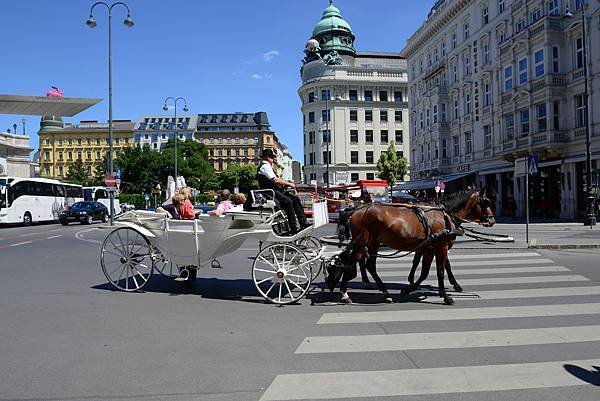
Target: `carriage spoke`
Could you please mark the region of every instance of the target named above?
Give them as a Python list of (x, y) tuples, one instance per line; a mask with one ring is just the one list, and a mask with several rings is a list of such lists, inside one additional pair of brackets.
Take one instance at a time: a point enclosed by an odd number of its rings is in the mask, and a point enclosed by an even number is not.
[(266, 282), (271, 280), (272, 278), (273, 277), (268, 277), (264, 279), (257, 282), (255, 283), (258, 285), (259, 285)]
[(294, 300), (295, 301), (293, 294), (288, 284), (287, 280), (284, 279), (284, 283), (288, 292), (289, 295), (293, 303)]
[(110, 254), (115, 256), (119, 258), (123, 255), (119, 254), (118, 254), (107, 249), (103, 249), (103, 251)]
[(308, 276), (306, 275), (303, 276), (294, 274), (289, 274), (289, 273), (288, 271), (287, 276), (288, 276), (300, 279), (308, 279)]
[[(136, 288), (139, 288), (139, 285), (136, 279), (135, 274), (136, 273), (132, 274), (132, 278), (135, 284)], [(140, 273), (137, 270), (138, 269), (134, 269), (137, 271), (136, 272)], [(133, 267), (132, 270), (134, 270)]]
[(129, 290), (129, 267), (127, 264), (126, 269), (126, 275), (125, 280), (126, 290)]
[(268, 296), (270, 292), (274, 287), (276, 284), (276, 282), (273, 282), (273, 283), (265, 293), (266, 296)]
[(279, 269), (277, 267), (272, 264), (272, 263), (267, 260), (262, 256), (260, 256), (260, 260), (261, 258), (265, 263), (273, 268), (273, 272), (275, 272)]
[[(124, 267), (120, 264), (108, 275), (112, 276), (119, 268), (123, 268)], [(120, 277), (119, 278), (120, 280)]]
[(253, 269), (256, 271), (267, 273), (268, 273), (272, 274), (277, 272), (273, 270), (268, 270), (257, 268)]
[(274, 260), (277, 265), (277, 268), (281, 268), (281, 266), (277, 257), (274, 251), (273, 252), (273, 248), (270, 249), (270, 250)]
[(295, 282), (291, 280), (288, 280), (290, 283), (294, 285), (294, 286), (302, 291), (304, 289), (301, 287)]
[(282, 285), (280, 281), (279, 286), (278, 301), (281, 302), (282, 290)]

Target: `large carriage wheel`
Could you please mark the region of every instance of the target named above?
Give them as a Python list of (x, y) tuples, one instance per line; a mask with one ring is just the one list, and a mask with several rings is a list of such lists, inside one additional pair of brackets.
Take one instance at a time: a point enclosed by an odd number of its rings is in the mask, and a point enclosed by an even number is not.
[(164, 276), (168, 278), (177, 278), (180, 274), (180, 270), (178, 266), (172, 262), (166, 257), (156, 248), (154, 248), (155, 255), (154, 264), (154, 269)]
[(148, 282), (152, 274), (154, 266), (152, 247), (146, 237), (135, 230), (130, 228), (118, 228), (108, 234), (102, 246), (101, 259), (102, 269), (106, 277), (113, 286), (121, 290), (130, 292), (142, 289)]
[[(319, 238), (312, 236), (306, 236), (308, 237), (303, 237), (297, 240), (296, 243), (302, 250), (310, 256), (310, 259), (314, 259), (322, 247), (322, 243)], [(312, 264), (312, 282), (317, 278), (321, 271), (321, 260), (317, 258)]]
[(261, 296), (271, 302), (278, 304), (287, 304), (296, 302), (304, 296), (310, 287), (312, 276), (309, 260), (305, 253), (298, 247), (290, 243), (275, 243), (266, 247), (259, 252), (252, 266), (252, 275), (255, 286)]

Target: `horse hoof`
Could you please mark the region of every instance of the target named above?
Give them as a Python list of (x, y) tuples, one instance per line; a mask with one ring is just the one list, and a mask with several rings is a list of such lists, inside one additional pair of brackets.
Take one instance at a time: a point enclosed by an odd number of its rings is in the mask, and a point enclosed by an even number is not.
[(444, 304), (449, 305), (454, 305), (454, 303), (455, 303), (453, 299), (449, 297), (445, 297), (447, 298), (444, 298)]
[(457, 284), (453, 286), (455, 291), (458, 292), (463, 292), (463, 288), (459, 285)]
[(342, 297), (340, 301), (341, 304), (352, 304), (352, 299), (351, 301), (350, 297)]
[(384, 301), (387, 303), (392, 303), (394, 302), (391, 296), (389, 295), (385, 296), (384, 297)]
[(373, 290), (374, 288), (372, 284), (370, 283), (363, 283), (364, 285), (364, 289), (369, 290)]

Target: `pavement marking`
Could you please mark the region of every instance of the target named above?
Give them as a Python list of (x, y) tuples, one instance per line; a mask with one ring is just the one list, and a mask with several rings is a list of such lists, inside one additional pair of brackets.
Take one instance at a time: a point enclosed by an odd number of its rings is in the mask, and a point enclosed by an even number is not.
[(102, 243), (102, 241), (93, 239), (88, 239), (83, 237), (82, 234), (89, 231), (95, 230), (97, 228), (90, 228), (82, 230), (78, 231), (75, 235), (75, 239), (76, 238), (82, 241), (91, 243), (100, 244)]
[(600, 341), (600, 325), (591, 325), (589, 326), (558, 327), (527, 329), (476, 331), (396, 334), (344, 336), (326, 336), (306, 337), (295, 352), (297, 354), (371, 352), (416, 350), (449, 349), (531, 345), (550, 344), (561, 344), (583, 342)]
[(61, 234), (60, 235), (56, 235), (45, 238), (48, 239), (52, 239), (64, 236)]
[[(495, 277), (458, 279), (460, 285), (483, 285), (518, 284), (540, 283), (561, 282), (574, 282), (591, 281), (588, 278), (580, 275), (555, 275), (551, 276), (543, 276)], [(435, 273), (433, 273), (423, 282), (433, 284), (437, 284), (437, 277)], [(404, 283), (407, 281), (401, 280), (393, 280), (392, 283)]]
[(575, 315), (600, 314), (600, 303), (584, 303), (582, 304), (568, 304), (546, 305), (491, 307), (467, 308), (450, 308), (444, 307), (436, 309), (425, 309), (393, 311), (355, 312), (333, 313), (324, 313), (316, 324), (367, 323), (392, 322), (425, 321), (462, 320), (510, 318)]
[[(570, 271), (571, 270), (563, 266), (533, 266), (531, 267), (518, 267), (471, 269), (464, 269), (452, 270), (455, 275), (476, 275), (499, 274), (522, 273), (560, 272)], [(386, 270), (386, 271), (377, 272), (380, 277), (392, 277), (400, 275), (405, 275), (405, 272), (401, 271), (392, 271)], [(435, 266), (432, 267), (429, 273), (435, 275), (436, 270)], [(418, 278), (418, 271), (417, 276)]]
[(355, 397), (384, 397), (488, 391), (499, 391), (588, 385), (589, 384), (566, 370), (566, 365), (572, 365), (574, 369), (593, 372), (600, 362), (597, 358), (587, 360), (555, 361), (550, 362), (494, 365), (471, 366), (419, 369), (405, 369), (395, 370), (311, 373), (278, 375), (262, 396), (259, 401), (314, 399), (347, 399)]
[(490, 291), (478, 291), (473, 293), (476, 297), (462, 297), (460, 293), (454, 294), (455, 299), (460, 299), (460, 301), (468, 300), (489, 299), (506, 299), (525, 298), (548, 297), (573, 296), (600, 295), (600, 286), (586, 286), (584, 287), (571, 287), (549, 288), (527, 289), (496, 290)]
[(32, 243), (34, 241), (30, 240), (32, 241), (27, 241), (11, 244), (7, 246), (12, 247), (23, 245)]
[[(499, 265), (517, 265), (540, 264), (550, 264), (555, 262), (550, 259), (543, 258), (529, 259), (503, 260), (462, 261), (454, 261), (454, 258), (450, 257), (450, 262), (452, 267), (484, 266)], [(397, 267), (408, 268), (412, 267), (412, 262), (400, 262), (388, 260), (382, 263), (378, 258), (377, 262), (377, 266), (383, 268), (392, 268)]]
[(38, 235), (42, 233), (35, 232), (34, 233), (20, 234), (19, 237), (24, 237)]

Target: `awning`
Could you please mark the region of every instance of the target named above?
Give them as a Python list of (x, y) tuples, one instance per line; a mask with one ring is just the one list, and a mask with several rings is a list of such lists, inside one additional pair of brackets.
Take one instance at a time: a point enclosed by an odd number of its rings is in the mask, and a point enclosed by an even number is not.
[(43, 96), (30, 96), (10, 95), (0, 94), (0, 114), (34, 115), (38, 116), (49, 115), (60, 117), (71, 117), (79, 113), (100, 102), (103, 99), (95, 98), (55, 98)]
[(451, 175), (437, 176), (419, 180), (411, 181), (404, 183), (398, 184), (395, 188), (395, 190), (414, 190), (433, 189), (437, 180), (447, 183), (464, 177), (476, 173), (474, 172), (466, 172), (468, 173), (463, 173)]

